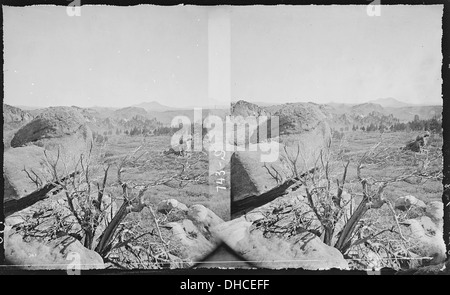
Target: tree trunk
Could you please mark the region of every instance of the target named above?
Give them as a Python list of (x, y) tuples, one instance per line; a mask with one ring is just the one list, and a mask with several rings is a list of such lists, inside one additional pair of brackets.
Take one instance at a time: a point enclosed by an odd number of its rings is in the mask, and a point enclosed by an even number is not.
[(117, 228), (119, 225), (129, 212), (128, 208), (129, 204), (129, 201), (124, 201), (112, 220), (104, 231), (100, 237), (100, 241), (97, 245), (95, 249), (95, 251), (101, 255), (102, 256), (106, 255), (107, 251), (106, 251), (113, 238), (115, 232), (116, 232)]
[(369, 209), (367, 205), (368, 203), (368, 198), (369, 197), (365, 196), (351, 217), (346, 224), (341, 232), (338, 240), (335, 245), (335, 246), (341, 253), (345, 253), (348, 249), (350, 245), (349, 244), (351, 237), (356, 226), (359, 221)]

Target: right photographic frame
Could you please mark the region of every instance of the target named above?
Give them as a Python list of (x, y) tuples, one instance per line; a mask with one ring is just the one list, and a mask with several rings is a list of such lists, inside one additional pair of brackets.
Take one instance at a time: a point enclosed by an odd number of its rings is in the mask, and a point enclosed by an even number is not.
[(299, 268), (308, 270), (345, 269), (370, 271), (385, 268), (404, 270), (443, 264), (446, 259), (446, 245), (444, 241), (443, 150), (442, 46), (444, 5), (345, 5), (303, 6), (255, 6), (222, 8), (230, 18), (231, 86), (231, 123), (233, 151), (230, 158), (231, 204), (231, 220), (222, 224), (218, 232), (225, 243), (254, 266), (272, 269)]

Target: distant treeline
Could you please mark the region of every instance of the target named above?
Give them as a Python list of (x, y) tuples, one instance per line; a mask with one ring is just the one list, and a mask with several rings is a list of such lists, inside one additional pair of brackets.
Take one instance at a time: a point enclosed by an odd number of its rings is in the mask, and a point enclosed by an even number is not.
[[(429, 131), (433, 133), (440, 134), (442, 133), (442, 120), (436, 116), (430, 119), (424, 120), (420, 120), (418, 115), (416, 115), (413, 121), (405, 123), (395, 123), (389, 126), (382, 124), (376, 124), (372, 123), (368, 125), (364, 126), (353, 125), (351, 129), (352, 131), (356, 131), (360, 130), (366, 132), (373, 132), (377, 131), (382, 132), (389, 131), (393, 132), (400, 131)], [(342, 127), (338, 130), (332, 128), (332, 133), (334, 138), (338, 139), (342, 138), (345, 131), (350, 131), (350, 127), (346, 126), (347, 127)]]
[[(135, 127), (130, 130), (131, 131), (125, 130), (124, 134), (128, 135), (133, 136), (141, 136), (141, 135), (145, 136), (152, 135), (156, 136), (167, 135), (171, 136), (184, 127), (181, 123), (178, 127), (170, 127), (164, 126), (158, 127), (152, 130), (149, 129), (145, 127), (143, 128), (139, 128)], [(207, 133), (207, 129), (201, 125), (200, 127), (202, 131), (202, 136), (203, 136)], [(191, 132), (191, 134), (194, 134), (194, 124), (190, 124)]]

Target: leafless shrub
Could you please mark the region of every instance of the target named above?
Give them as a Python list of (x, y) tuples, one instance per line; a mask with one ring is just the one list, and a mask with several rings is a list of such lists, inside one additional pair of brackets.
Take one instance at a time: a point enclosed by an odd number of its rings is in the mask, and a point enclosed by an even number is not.
[[(385, 196), (385, 191), (389, 184), (402, 181), (410, 183), (413, 178), (425, 181), (437, 175), (430, 174), (427, 165), (429, 155), (424, 155), (423, 164), (417, 165), (415, 169), (408, 171), (404, 171), (398, 175), (377, 179), (362, 176), (362, 171), (367, 165), (374, 164), (383, 167), (397, 155), (388, 149), (380, 147), (381, 141), (360, 157), (356, 164), (356, 179), (347, 180), (348, 172), (351, 160), (342, 161), (342, 173), (335, 173), (336, 164), (330, 153), (321, 152), (315, 163), (315, 167), (306, 173), (302, 173), (296, 168), (301, 155), (300, 146), (291, 154), (285, 149), (290, 170), (290, 179), (295, 179), (304, 187), (306, 194), (306, 202), (311, 210), (305, 210), (305, 207), (286, 207), (279, 211), (275, 210), (258, 222), (257, 226), (263, 230), (265, 234), (281, 234), (287, 236), (307, 230), (321, 237), (325, 244), (335, 247), (348, 258), (358, 258), (359, 263), (373, 260), (373, 255), (379, 255), (385, 266), (402, 267), (415, 255), (410, 251), (415, 247), (414, 242), (404, 237), (400, 224), (407, 214), (397, 213), (390, 202)], [(388, 227), (372, 227), (365, 217), (370, 210), (380, 210), (386, 203), (387, 213), (392, 216), (393, 225)], [(359, 189), (354, 190), (345, 201), (342, 196), (347, 183), (352, 186), (359, 185)], [(271, 175), (279, 182), (283, 180), (278, 176), (282, 173), (271, 167)], [(367, 256), (368, 250), (372, 251), (372, 257)], [(359, 199), (358, 206), (352, 206)], [(343, 160), (342, 154), (337, 155)]]
[[(175, 249), (166, 239), (161, 229), (161, 223), (165, 223), (165, 218), (157, 215), (150, 204), (143, 200), (144, 195), (151, 187), (176, 183), (181, 187), (189, 183), (206, 181), (204, 173), (193, 175), (192, 168), (200, 159), (200, 155), (189, 155), (183, 159), (176, 160), (174, 166), (178, 171), (150, 182), (138, 183), (123, 176), (125, 172), (142, 169), (148, 163), (145, 159), (146, 152), (141, 152), (141, 146), (130, 154), (121, 159), (117, 166), (117, 182), (108, 183), (112, 164), (100, 164), (93, 160), (92, 147), (87, 154), (81, 154), (78, 158), (74, 168), (77, 172), (71, 177), (64, 177), (69, 174), (66, 163), (61, 160), (59, 149), (55, 158), (46, 150), (44, 154), (46, 166), (51, 182), (55, 184), (57, 190), (64, 194), (68, 212), (66, 216), (44, 215), (35, 216), (29, 220), (26, 226), (22, 225), (22, 230), (27, 236), (55, 238), (55, 234), (66, 234), (74, 236), (82, 242), (86, 248), (94, 250), (102, 256), (105, 260), (120, 268), (156, 268), (167, 267), (171, 265), (171, 261), (177, 258)], [(145, 209), (149, 212), (152, 220), (152, 229), (145, 229), (136, 222), (127, 221), (128, 214), (141, 212)], [(43, 180), (38, 177), (36, 173), (24, 169), (27, 173), (29, 179), (38, 186), (42, 186)], [(50, 226), (37, 230), (41, 220), (53, 216)], [(117, 185), (120, 189), (120, 194), (115, 196), (112, 188)], [(72, 216), (71, 225), (62, 222)], [(79, 230), (73, 233), (74, 222)], [(118, 209), (114, 208), (116, 203), (121, 204)]]

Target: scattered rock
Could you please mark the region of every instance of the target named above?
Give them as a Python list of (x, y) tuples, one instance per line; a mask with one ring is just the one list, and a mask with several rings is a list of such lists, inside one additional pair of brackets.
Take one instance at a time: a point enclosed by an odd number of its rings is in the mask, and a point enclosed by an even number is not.
[(430, 134), (427, 130), (426, 133), (422, 135), (418, 135), (415, 140), (412, 141), (406, 144), (406, 146), (402, 149), (405, 150), (409, 150), (415, 152), (422, 152), (423, 148), (428, 144), (428, 141)]
[(168, 214), (170, 212), (174, 210), (188, 211), (188, 207), (184, 204), (174, 199), (170, 199), (168, 200), (164, 200), (159, 203), (157, 209), (157, 211), (164, 214)]
[(395, 202), (395, 208), (400, 210), (405, 211), (412, 207), (413, 206), (418, 207), (424, 209), (427, 207), (425, 203), (422, 201), (411, 195), (406, 195), (408, 196), (399, 197)]

